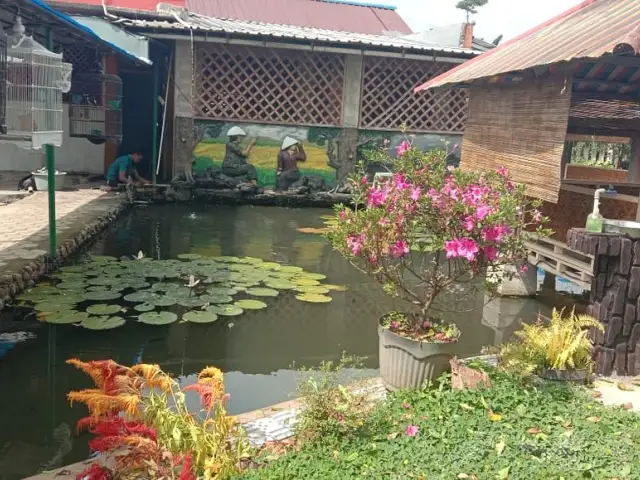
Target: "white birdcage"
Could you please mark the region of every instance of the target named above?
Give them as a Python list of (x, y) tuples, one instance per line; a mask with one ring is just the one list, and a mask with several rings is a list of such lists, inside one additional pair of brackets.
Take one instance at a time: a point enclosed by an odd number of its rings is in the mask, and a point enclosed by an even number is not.
[(47, 144), (61, 146), (63, 136), (63, 117), (62, 98), (63, 68), (62, 55), (50, 51), (25, 34), (25, 29), (19, 16), (8, 37), (7, 58), (7, 124), (8, 134), (6, 138), (18, 142), (21, 147), (38, 149)]
[(69, 113), (70, 128), (69, 133), (71, 137), (87, 138), (94, 142), (109, 140), (119, 142), (122, 137), (122, 82), (119, 76), (99, 72), (95, 73), (79, 73), (72, 76), (71, 95), (71, 101)]
[(2, 31), (0, 31), (0, 134), (7, 134), (6, 119), (6, 102), (7, 92), (6, 85), (7, 63), (7, 35)]

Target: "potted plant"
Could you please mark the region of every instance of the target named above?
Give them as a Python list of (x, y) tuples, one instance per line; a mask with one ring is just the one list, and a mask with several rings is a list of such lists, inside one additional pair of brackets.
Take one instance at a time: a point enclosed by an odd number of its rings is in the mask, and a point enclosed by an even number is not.
[(503, 345), (499, 352), (500, 365), (504, 368), (515, 371), (523, 375), (534, 373), (546, 379), (579, 382), (586, 382), (593, 365), (592, 354), (593, 344), (589, 336), (590, 330), (596, 330), (604, 332), (604, 327), (596, 320), (588, 315), (580, 314), (576, 315), (574, 308), (569, 315), (563, 315), (564, 310), (559, 311), (554, 308), (550, 323), (544, 323), (540, 318), (534, 325), (523, 325), (522, 329), (515, 333), (519, 340)]
[[(460, 291), (456, 298), (476, 294), (479, 289), (494, 291), (507, 275), (518, 275), (519, 271), (508, 268), (525, 258), (524, 240), (531, 234), (547, 235), (541, 224), (545, 220), (536, 208), (540, 204), (525, 197), (524, 187), (513, 184), (505, 168), (494, 172), (474, 173), (447, 166), (448, 151), (423, 152), (413, 148), (411, 140), (407, 139), (396, 148), (395, 171), (393, 175), (370, 184), (365, 173), (351, 179), (355, 208), (339, 206), (326, 234), (333, 246), (355, 266), (375, 279), (387, 293), (408, 302), (405, 310), (384, 315), (379, 321), (380, 365), (382, 379), (389, 389), (416, 388), (447, 370), (459, 337), (459, 331), (456, 325), (442, 321), (442, 310), (457, 311), (437, 303), (438, 298), (456, 289)], [(387, 153), (380, 151), (378, 160), (383, 163), (390, 161)]]

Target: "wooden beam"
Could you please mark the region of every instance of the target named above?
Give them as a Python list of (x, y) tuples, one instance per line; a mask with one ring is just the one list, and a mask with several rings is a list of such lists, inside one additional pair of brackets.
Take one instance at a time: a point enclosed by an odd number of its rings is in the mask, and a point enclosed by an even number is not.
[(605, 143), (611, 143), (628, 144), (632, 141), (629, 137), (615, 136), (592, 135), (584, 134), (579, 134), (571, 133), (567, 134), (566, 141), (571, 142), (589, 142), (593, 141)]

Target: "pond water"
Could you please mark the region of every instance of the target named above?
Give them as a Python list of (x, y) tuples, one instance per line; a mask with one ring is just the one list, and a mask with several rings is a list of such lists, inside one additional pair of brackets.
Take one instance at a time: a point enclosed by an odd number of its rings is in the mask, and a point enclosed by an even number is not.
[[(225, 371), (226, 388), (231, 393), (230, 410), (234, 415), (290, 399), (295, 390), (296, 376), (292, 366), (317, 366), (322, 360), (338, 360), (343, 352), (367, 358), (357, 376), (376, 376), (378, 363), (376, 322), (380, 315), (394, 308), (394, 301), (366, 276), (348, 264), (322, 237), (298, 232), (299, 227), (323, 227), (321, 216), (329, 214), (330, 210), (216, 206), (169, 206), (135, 207), (108, 229), (90, 250), (95, 255), (130, 256), (140, 251), (156, 259), (175, 259), (179, 254), (196, 253), (205, 256), (249, 256), (286, 265), (293, 265), (328, 276), (325, 282), (347, 286), (346, 292), (331, 292), (332, 303), (316, 304), (299, 302), (290, 291), (264, 300), (269, 307), (204, 325), (185, 323), (157, 326), (130, 323), (110, 331), (92, 331), (67, 325), (46, 325), (20, 316), (16, 310), (4, 309), (0, 322), (0, 365), (0, 480), (13, 480), (87, 458), (87, 435), (75, 436), (75, 423), (86, 413), (83, 406), (70, 407), (65, 398), (68, 391), (91, 386), (86, 377), (65, 364), (66, 359), (73, 357), (85, 360), (111, 358), (124, 364), (156, 363), (186, 385), (193, 382), (198, 371), (211, 364)], [(454, 317), (462, 332), (459, 350), (460, 357), (478, 354), (483, 346), (498, 344), (510, 337), (523, 321), (533, 321), (539, 311), (548, 316), (551, 307), (534, 299), (503, 299), (486, 305), (481, 294), (462, 306), (455, 295), (445, 301), (469, 312)], [(557, 304), (558, 296), (548, 292), (540, 298), (550, 298)], [(561, 302), (572, 303), (571, 297), (562, 297)]]

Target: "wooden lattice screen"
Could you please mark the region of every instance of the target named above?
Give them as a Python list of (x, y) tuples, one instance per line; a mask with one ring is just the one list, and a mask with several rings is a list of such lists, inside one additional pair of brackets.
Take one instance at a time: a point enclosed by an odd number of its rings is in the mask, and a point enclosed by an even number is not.
[(561, 167), (567, 129), (571, 99), (570, 89), (565, 88), (566, 80), (564, 76), (513, 86), (491, 87), (473, 85), (470, 90), (469, 115), (466, 126), (461, 156), (461, 168), (482, 172), (505, 167), (511, 172), (514, 181), (526, 185), (526, 192), (530, 196), (554, 203), (558, 201), (561, 179)]
[(58, 46), (57, 50), (63, 54), (63, 59), (64, 61), (73, 65), (73, 74), (84, 73), (99, 73), (101, 64), (103, 58), (102, 54), (94, 48), (86, 48), (82, 46), (69, 46), (63, 48)]
[(364, 128), (387, 129), (399, 129), (401, 125), (406, 125), (410, 131), (419, 131), (449, 133), (459, 133), (463, 131), (467, 112), (467, 94), (462, 90), (430, 90), (416, 94), (412, 93), (415, 87), (455, 66), (451, 64), (415, 60), (395, 59), (384, 57), (365, 57), (363, 91), (361, 103), (360, 126)]
[(195, 109), (197, 116), (223, 120), (240, 120), (270, 123), (306, 125), (340, 125), (342, 117), (342, 104), (344, 85), (344, 58), (340, 55), (288, 50), (215, 45), (204, 45), (197, 46), (196, 61)]

